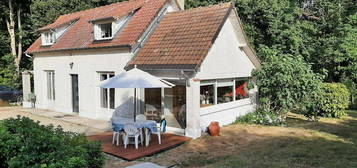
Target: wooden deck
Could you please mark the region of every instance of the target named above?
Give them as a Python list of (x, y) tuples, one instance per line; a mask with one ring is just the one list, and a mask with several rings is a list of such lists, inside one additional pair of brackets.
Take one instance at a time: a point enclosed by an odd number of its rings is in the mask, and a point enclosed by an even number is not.
[(190, 140), (191, 138), (186, 137), (168, 133), (162, 134), (162, 144), (160, 145), (158, 144), (158, 140), (156, 135), (152, 135), (152, 139), (148, 147), (142, 146), (139, 143), (139, 148), (137, 149), (136, 150), (134, 145), (130, 145), (125, 149), (121, 140), (119, 146), (112, 145), (112, 132), (104, 132), (99, 134), (93, 135), (88, 137), (89, 140), (97, 141), (97, 140), (102, 142), (103, 151), (106, 153), (125, 159), (130, 161), (138, 159), (142, 157), (150, 156), (159, 152), (173, 148), (184, 143), (185, 142)]

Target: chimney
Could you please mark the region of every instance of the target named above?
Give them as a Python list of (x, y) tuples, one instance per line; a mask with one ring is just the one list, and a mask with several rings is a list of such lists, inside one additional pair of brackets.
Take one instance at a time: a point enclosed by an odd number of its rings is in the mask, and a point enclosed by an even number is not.
[(176, 0), (177, 3), (179, 7), (183, 10), (186, 8), (184, 8), (185, 2), (185, 0)]

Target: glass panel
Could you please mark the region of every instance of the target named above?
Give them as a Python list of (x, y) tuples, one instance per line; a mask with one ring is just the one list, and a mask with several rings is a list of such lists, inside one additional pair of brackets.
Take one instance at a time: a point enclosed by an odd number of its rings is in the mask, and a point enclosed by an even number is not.
[(107, 94), (108, 89), (101, 89), (101, 107), (104, 108), (108, 108), (108, 92)]
[(51, 72), (52, 76), (52, 82), (51, 80), (52, 84), (52, 88), (51, 86), (52, 90), (51, 88), (52, 92), (52, 100), (55, 100), (55, 73), (53, 72)]
[(217, 87), (217, 103), (219, 104), (233, 101), (233, 86), (227, 86), (223, 87)]
[[(104, 108), (108, 108), (108, 89), (102, 88), (101, 91), (101, 107)], [(107, 79), (108, 75), (106, 74), (101, 74), (100, 76), (100, 80), (102, 81)]]
[[(181, 86), (177, 85), (171, 89), (165, 89), (165, 100), (168, 96), (169, 100), (168, 98), (169, 101), (171, 96), (172, 97), (171, 99), (172, 103), (169, 103), (172, 105), (172, 109), (169, 109), (171, 113), (170, 117), (167, 117), (166, 113), (165, 116), (165, 117), (167, 121), (167, 125), (171, 127), (180, 128), (184, 129), (185, 127), (186, 129), (186, 86)], [(172, 90), (167, 93), (166, 95), (166, 92), (167, 90)], [(175, 117), (173, 118), (169, 118), (171, 117)]]
[(51, 79), (50, 72), (46, 72), (47, 78), (47, 96), (50, 101), (51, 99)]
[(100, 25), (101, 29), (101, 37), (103, 38), (107, 38), (112, 37), (112, 30), (111, 30), (112, 28), (111, 23), (107, 23), (109, 24), (102, 24)]
[(236, 81), (236, 85), (235, 83), (236, 87), (235, 89), (236, 93), (236, 100), (238, 100), (242, 99), (247, 98), (249, 97), (248, 90), (247, 85), (248, 87), (248, 80), (243, 80), (239, 81)]
[(109, 92), (110, 97), (109, 98), (109, 102), (110, 106), (109, 104), (110, 109), (115, 109), (115, 89), (113, 88), (111, 88)]
[(158, 122), (160, 122), (162, 113), (161, 110), (161, 89), (159, 88), (146, 88), (145, 91), (145, 114), (148, 120), (154, 120)]
[(206, 86), (201, 86), (200, 89), (200, 101), (201, 107), (205, 107), (209, 106), (214, 105), (215, 101), (214, 94), (214, 85), (204, 85)]

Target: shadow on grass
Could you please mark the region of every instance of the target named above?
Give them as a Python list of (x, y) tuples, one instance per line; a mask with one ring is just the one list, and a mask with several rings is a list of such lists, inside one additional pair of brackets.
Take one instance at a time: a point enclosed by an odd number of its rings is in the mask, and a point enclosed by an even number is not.
[(323, 121), (315, 122), (307, 121), (306, 119), (302, 118), (290, 117), (287, 119), (288, 127), (299, 128), (314, 130), (326, 133), (332, 134), (351, 141), (357, 143), (357, 111), (348, 111), (348, 117), (346, 117), (339, 119), (326, 119), (329, 121)]

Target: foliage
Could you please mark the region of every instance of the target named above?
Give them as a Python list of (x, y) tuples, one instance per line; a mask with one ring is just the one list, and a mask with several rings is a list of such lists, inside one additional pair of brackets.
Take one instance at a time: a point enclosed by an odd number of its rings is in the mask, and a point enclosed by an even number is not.
[(269, 106), (269, 109), (273, 110), (279, 114), (283, 115), (295, 108), (299, 105), (301, 109), (305, 105), (300, 102), (312, 101), (318, 90), (321, 83), (321, 77), (312, 72), (311, 66), (306, 63), (303, 59), (299, 57), (286, 54), (281, 54), (273, 49), (264, 48), (259, 52), (266, 54), (267, 61), (263, 63), (263, 67), (259, 70), (254, 72), (254, 76), (258, 79), (257, 84), (259, 88), (260, 99), (263, 106)]
[(0, 125), (0, 167), (28, 167), (57, 168), (66, 167), (70, 168), (81, 167), (86, 167), (91, 168), (102, 167), (104, 163), (104, 157), (101, 150), (101, 144), (98, 142), (89, 142), (84, 135), (71, 132), (64, 132), (61, 127), (54, 128), (52, 125), (48, 126), (44, 126), (26, 117), (22, 117), (18, 116), (16, 119), (12, 118), (4, 120)]
[(264, 105), (262, 106), (261, 106), (255, 111), (247, 114), (241, 117), (238, 117), (236, 121), (236, 123), (247, 123), (265, 125), (276, 125), (274, 126), (284, 125), (285, 121), (285, 116), (280, 115), (279, 113), (271, 109), (270, 108), (269, 110), (270, 106)]
[(357, 85), (356, 83), (351, 80), (353, 79), (344, 79), (342, 82), (348, 89), (350, 93), (350, 98), (351, 102), (350, 107), (352, 109), (357, 109)]
[(319, 115), (326, 117), (332, 117), (339, 118), (346, 115), (345, 109), (348, 107), (349, 103), (349, 96), (350, 96), (347, 88), (344, 84), (338, 83), (326, 83), (322, 84), (322, 90), (321, 97), (319, 102)]

